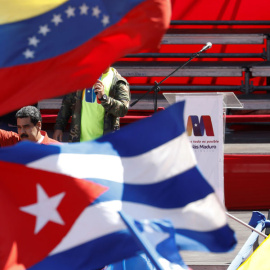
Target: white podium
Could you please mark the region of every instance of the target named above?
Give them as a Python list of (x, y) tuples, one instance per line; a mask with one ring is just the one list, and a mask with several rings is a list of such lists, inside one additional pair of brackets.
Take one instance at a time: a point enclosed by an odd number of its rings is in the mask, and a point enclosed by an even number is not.
[(164, 93), (166, 100), (171, 104), (180, 101), (185, 100), (184, 120), (186, 124), (186, 129), (198, 162), (198, 167), (208, 182), (209, 182), (216, 192), (222, 203), (224, 203), (224, 148), (226, 109), (231, 108), (237, 109), (244, 108), (233, 92), (223, 93), (217, 92), (215, 93)]

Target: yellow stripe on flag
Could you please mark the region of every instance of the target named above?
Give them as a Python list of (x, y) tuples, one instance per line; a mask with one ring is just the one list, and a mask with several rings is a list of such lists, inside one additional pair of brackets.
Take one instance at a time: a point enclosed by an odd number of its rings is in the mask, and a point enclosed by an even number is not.
[(268, 236), (260, 245), (251, 255), (237, 270), (269, 270), (270, 268), (270, 256), (269, 258), (270, 250), (270, 236)]
[(3, 24), (15, 22), (26, 19), (31, 18), (44, 13), (51, 10), (68, 1), (69, 0), (0, 0), (0, 24)]

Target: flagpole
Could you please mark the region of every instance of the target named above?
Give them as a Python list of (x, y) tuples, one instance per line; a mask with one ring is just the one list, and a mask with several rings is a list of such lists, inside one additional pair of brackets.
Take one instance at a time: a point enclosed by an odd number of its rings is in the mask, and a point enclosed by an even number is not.
[(157, 253), (150, 243), (144, 238), (136, 227), (130, 219), (121, 211), (118, 212), (118, 213), (130, 231), (132, 235), (133, 235), (137, 242), (142, 248), (157, 270), (164, 270), (164, 269), (160, 263), (159, 264), (158, 257), (159, 257)]
[[(227, 270), (235, 270), (246, 260), (250, 253), (253, 245), (254, 248), (254, 243), (257, 241), (259, 236), (257, 232), (253, 231), (236, 256), (231, 263)], [(260, 230), (264, 229), (264, 222), (262, 221), (258, 223), (256, 227), (259, 231)]]
[(227, 216), (228, 216), (241, 224), (255, 232), (262, 236), (262, 237), (267, 238), (267, 237), (268, 236), (263, 233), (259, 231), (253, 227), (244, 222), (237, 218), (227, 212), (226, 211)]

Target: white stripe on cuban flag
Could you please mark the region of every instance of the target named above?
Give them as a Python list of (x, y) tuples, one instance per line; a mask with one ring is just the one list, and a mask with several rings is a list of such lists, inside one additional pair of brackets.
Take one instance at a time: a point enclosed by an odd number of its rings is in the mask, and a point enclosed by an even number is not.
[(83, 154), (63, 153), (47, 156), (36, 161), (28, 163), (26, 166), (36, 169), (44, 170), (57, 173), (62, 173), (73, 177), (93, 179), (100, 178), (121, 183), (146, 184), (159, 182), (184, 172), (194, 167), (197, 163), (194, 153), (191, 149), (186, 133), (183, 133), (178, 137), (148, 152), (132, 157), (124, 157), (111, 155), (97, 154)]

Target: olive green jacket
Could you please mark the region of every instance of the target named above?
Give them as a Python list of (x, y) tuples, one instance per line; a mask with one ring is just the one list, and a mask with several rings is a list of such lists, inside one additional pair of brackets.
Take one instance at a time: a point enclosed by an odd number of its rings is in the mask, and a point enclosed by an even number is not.
[[(104, 126), (103, 135), (108, 133), (120, 129), (120, 121), (119, 117), (123, 117), (127, 114), (130, 98), (130, 91), (128, 82), (113, 68), (114, 75), (112, 84), (109, 93), (108, 99), (105, 101), (101, 101), (101, 105), (105, 108)], [(55, 130), (60, 130), (64, 131), (69, 120), (70, 116), (72, 116), (69, 138), (69, 142), (80, 142), (81, 122), (82, 96), (83, 90), (78, 90), (78, 91), (65, 95), (62, 101), (62, 104), (57, 117), (55, 126)]]

